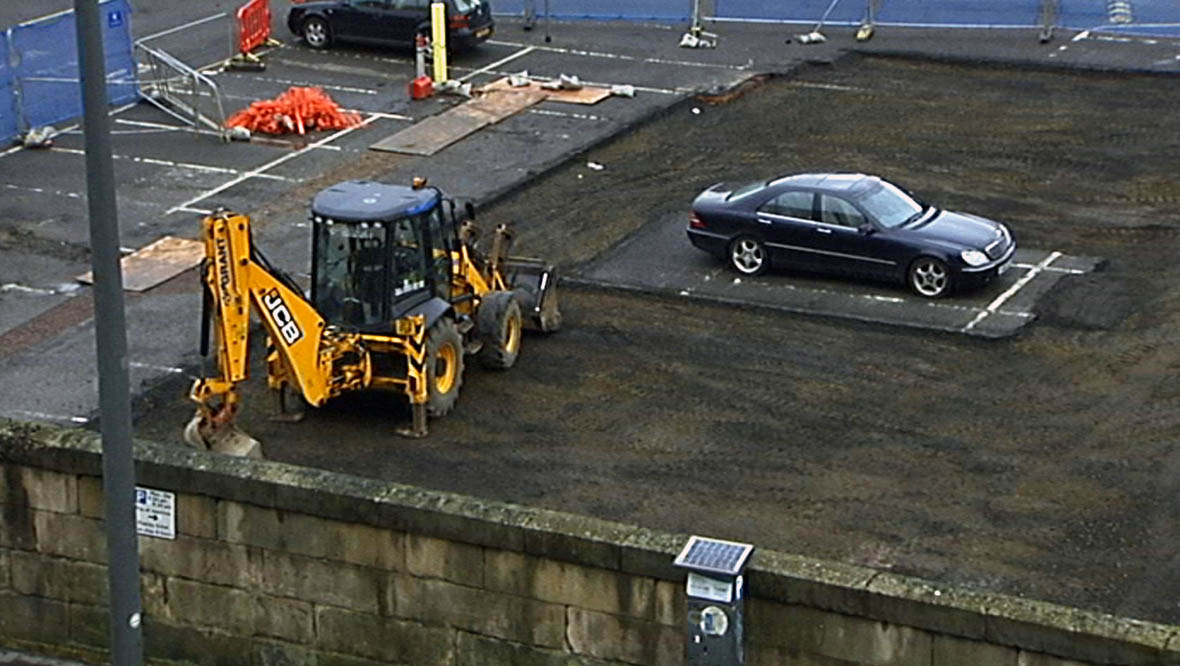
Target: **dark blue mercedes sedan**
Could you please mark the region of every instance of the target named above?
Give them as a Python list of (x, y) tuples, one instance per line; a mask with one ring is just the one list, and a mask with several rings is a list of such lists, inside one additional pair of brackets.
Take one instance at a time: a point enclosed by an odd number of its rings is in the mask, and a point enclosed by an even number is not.
[(955, 290), (982, 286), (1006, 270), (1016, 248), (1015, 240), (1005, 225), (976, 215), (947, 211), (925, 203), (906, 190), (882, 178), (862, 174), (824, 173), (794, 175), (739, 185), (720, 183), (709, 188), (696, 197), (686, 234), (694, 246), (727, 261), (739, 274), (755, 276), (774, 266), (904, 283), (919, 296), (939, 298)]

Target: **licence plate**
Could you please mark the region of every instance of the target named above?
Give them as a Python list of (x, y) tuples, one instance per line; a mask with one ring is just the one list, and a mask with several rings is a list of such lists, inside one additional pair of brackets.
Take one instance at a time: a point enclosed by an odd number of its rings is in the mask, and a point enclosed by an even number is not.
[(487, 36), (491, 33), (491, 27), (485, 27), (480, 29), (476, 30), (474, 34), (476, 38), (483, 38)]
[(997, 271), (997, 275), (1003, 275), (1010, 267), (1011, 263), (1011, 259), (1010, 259), (999, 266)]

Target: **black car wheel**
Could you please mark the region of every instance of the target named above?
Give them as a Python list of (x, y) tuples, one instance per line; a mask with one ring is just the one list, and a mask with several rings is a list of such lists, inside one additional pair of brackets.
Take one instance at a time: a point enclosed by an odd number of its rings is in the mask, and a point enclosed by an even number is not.
[(317, 17), (311, 17), (304, 21), (302, 28), (302, 36), (305, 42), (311, 47), (317, 49), (323, 49), (328, 47), (331, 43), (331, 31), (329, 25), (324, 19)]
[(911, 289), (918, 295), (929, 298), (938, 298), (947, 294), (951, 286), (951, 278), (949, 269), (945, 263), (937, 258), (921, 256), (911, 264), (908, 273), (908, 283)]
[(769, 263), (764, 245), (760, 241), (748, 236), (744, 236), (736, 239), (731, 243), (729, 251), (729, 259), (733, 268), (744, 275), (754, 276), (763, 273), (768, 267)]

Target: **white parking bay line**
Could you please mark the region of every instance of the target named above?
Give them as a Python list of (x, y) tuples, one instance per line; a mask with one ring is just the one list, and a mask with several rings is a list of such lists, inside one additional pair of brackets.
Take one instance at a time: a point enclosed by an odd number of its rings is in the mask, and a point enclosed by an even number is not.
[(475, 76), (494, 70), (501, 65), (524, 56), (535, 50), (535, 46), (529, 46), (508, 56), (479, 69), (473, 71), (460, 78), (459, 81), (465, 81)]
[[(239, 170), (231, 168), (180, 162), (151, 158), (114, 154), (112, 159), (121, 160), (126, 160), (137, 163), (155, 166), (161, 166), (203, 172), (236, 175), (243, 173)], [(254, 177), (289, 182), (298, 182), (294, 179), (270, 174), (259, 174)], [(68, 154), (84, 155), (85, 151), (80, 149), (62, 148), (54, 148), (50, 151)]]
[(1019, 279), (1007, 290), (1001, 294), (994, 300), (970, 322), (963, 328), (963, 332), (968, 332), (988, 316), (996, 312), (1001, 305), (1014, 295), (1040, 273), (1048, 268), (1051, 263), (1061, 256), (1062, 252), (1054, 251), (1037, 264), (1031, 267), (1026, 274)]
[(264, 173), (268, 170), (311, 151), (326, 145), (339, 138), (368, 125), (378, 118), (370, 114), (358, 124), (354, 126), (340, 130), (320, 140), (310, 144), (294, 152), (286, 154), (251, 171), (243, 173), (237, 177), (217, 187), (202, 193), (195, 197), (183, 203), (168, 210), (165, 214), (171, 214), (182, 211), (191, 210), (193, 205), (237, 185), (246, 180)]

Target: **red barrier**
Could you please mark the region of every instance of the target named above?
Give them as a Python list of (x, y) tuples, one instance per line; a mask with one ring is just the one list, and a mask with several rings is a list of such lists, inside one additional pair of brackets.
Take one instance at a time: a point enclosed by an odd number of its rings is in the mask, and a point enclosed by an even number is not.
[(239, 29), (239, 51), (245, 55), (266, 42), (270, 36), (271, 12), (270, 14), (269, 0), (251, 0), (239, 8), (236, 15)]

